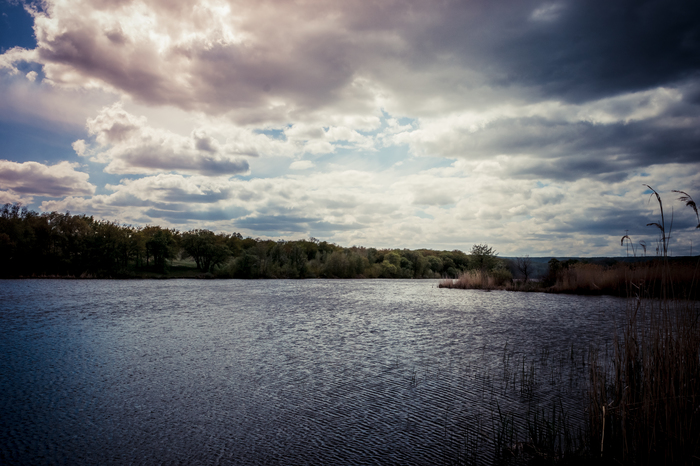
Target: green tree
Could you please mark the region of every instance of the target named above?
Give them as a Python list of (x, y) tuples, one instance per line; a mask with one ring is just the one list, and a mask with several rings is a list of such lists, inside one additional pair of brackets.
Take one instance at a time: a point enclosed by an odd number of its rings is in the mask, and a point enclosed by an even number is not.
[(186, 255), (194, 259), (199, 270), (205, 273), (209, 273), (217, 266), (222, 264), (230, 257), (231, 253), (227, 246), (228, 236), (223, 234), (217, 235), (208, 230), (201, 230), (197, 229), (184, 233), (182, 236), (181, 245)]
[(177, 245), (176, 232), (156, 226), (148, 226), (140, 232), (145, 241), (145, 253), (148, 265), (149, 263), (149, 258), (153, 256), (153, 268), (160, 272), (165, 272), (166, 260), (174, 258), (177, 254)]
[(432, 272), (440, 274), (442, 272), (443, 268), (443, 263), (442, 261), (439, 257), (435, 256), (430, 256), (427, 258), (428, 266)]
[(498, 265), (497, 254), (492, 248), (485, 244), (475, 244), (470, 251), (470, 268), (477, 269), (482, 272), (488, 272), (494, 269)]
[(342, 250), (337, 250), (328, 255), (323, 271), (326, 276), (336, 278), (348, 278), (351, 276), (350, 267), (347, 255)]

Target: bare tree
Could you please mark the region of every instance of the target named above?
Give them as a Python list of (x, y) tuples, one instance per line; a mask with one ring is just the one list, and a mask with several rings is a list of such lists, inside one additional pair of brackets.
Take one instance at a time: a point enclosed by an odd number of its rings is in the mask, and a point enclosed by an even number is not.
[(532, 271), (532, 262), (528, 255), (527, 255), (523, 257), (516, 257), (516, 264), (517, 268), (524, 276), (525, 282), (528, 282), (529, 276)]

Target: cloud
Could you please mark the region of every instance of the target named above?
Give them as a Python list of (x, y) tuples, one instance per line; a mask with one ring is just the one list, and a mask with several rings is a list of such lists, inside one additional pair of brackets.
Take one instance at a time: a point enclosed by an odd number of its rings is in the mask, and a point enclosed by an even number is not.
[(306, 170), (310, 168), (314, 167), (314, 163), (312, 161), (306, 160), (299, 160), (291, 163), (289, 168), (292, 170)]
[(114, 95), (110, 95), (94, 89), (60, 89), (41, 82), (38, 77), (32, 83), (23, 75), (4, 75), (0, 74), (0, 121), (21, 123), (40, 129), (44, 129), (75, 132), (84, 131), (85, 120), (88, 116), (93, 115), (101, 108), (114, 101)]
[(36, 49), (30, 50), (20, 47), (13, 47), (0, 55), (0, 69), (8, 70), (11, 74), (16, 74), (20, 72), (18, 68), (17, 64), (23, 62), (36, 62), (40, 61)]
[(584, 104), (566, 104), (559, 102), (545, 102), (520, 106), (506, 105), (481, 112), (462, 112), (435, 118), (421, 119), (418, 124), (401, 131), (386, 131), (378, 137), (386, 144), (408, 144), (414, 154), (489, 161), (501, 166), (503, 176), (543, 179), (572, 180), (584, 177), (620, 177), (646, 166), (658, 163), (692, 163), (700, 160), (700, 137), (695, 129), (700, 122), (700, 109), (685, 103), (693, 89), (688, 87), (675, 89), (661, 88), (594, 101)]
[(74, 170), (79, 165), (63, 161), (51, 166), (35, 162), (27, 162), (21, 163), (5, 160), (0, 160), (0, 185), (12, 192), (24, 195), (47, 196), (54, 197), (92, 195), (95, 191), (95, 186), (88, 182), (89, 174)]
[(6, 191), (0, 190), (0, 204), (3, 205), (8, 203), (12, 204), (19, 203), (27, 204), (25, 203), (31, 202), (32, 198), (30, 197), (24, 197), (16, 193), (10, 191)]
[(614, 4), (581, 0), (562, 3), (543, 3), (539, 1), (473, 2), (447, 2), (436, 5), (418, 1), (350, 2), (319, 1), (302, 4), (283, 2), (237, 2), (224, 0), (157, 2), (104, 2), (48, 0), (43, 11), (33, 10), (37, 49), (11, 49), (0, 57), (1, 66), (13, 68), (19, 61), (41, 62), (47, 80), (57, 86), (102, 89), (123, 94), (150, 105), (170, 105), (211, 114), (230, 114), (238, 123), (285, 122), (314, 119), (327, 115), (364, 118), (382, 108), (422, 117), (438, 109), (483, 105), (499, 93), (504, 99), (543, 96), (577, 103), (657, 87), (696, 75), (699, 67), (700, 28), (694, 19), (699, 7), (686, 0), (664, 2), (623, 0)]
[(224, 175), (233, 175), (247, 172), (249, 168), (248, 162), (240, 156), (258, 156), (258, 149), (254, 144), (256, 139), (266, 140), (266, 136), (249, 134), (233, 140), (223, 144), (202, 130), (195, 130), (188, 138), (169, 131), (149, 126), (145, 117), (137, 117), (125, 111), (119, 102), (111, 106), (103, 108), (98, 116), (87, 121), (88, 133), (95, 138), (98, 147), (88, 151), (84, 140), (79, 140), (72, 144), (78, 155), (91, 155), (91, 160), (107, 164), (105, 171), (109, 173), (122, 174), (145, 174), (161, 172), (175, 172), (191, 174)]
[(143, 214), (151, 218), (165, 220), (173, 224), (187, 224), (195, 220), (208, 222), (227, 221), (241, 217), (250, 213), (250, 212), (242, 208), (229, 208), (227, 209), (214, 209), (199, 211), (191, 211), (186, 210), (180, 211), (175, 211), (152, 209), (145, 210)]
[(280, 215), (274, 215), (272, 216), (258, 216), (242, 219), (235, 222), (237, 227), (249, 230), (263, 232), (267, 232), (300, 233), (307, 232), (310, 228), (310, 224), (317, 223), (320, 219)]
[(293, 234), (306, 233), (327, 234), (340, 231), (350, 231), (357, 232), (365, 227), (358, 223), (352, 223), (346, 224), (323, 221), (318, 218), (301, 217), (284, 215), (257, 215), (248, 217), (235, 221), (234, 225), (239, 228), (258, 232), (272, 234), (278, 236), (281, 234)]
[(700, 26), (696, 18), (700, 6), (686, 0), (601, 2), (524, 0), (452, 2), (382, 1), (242, 2), (211, 0), (161, 2), (48, 0), (42, 10), (33, 11), (37, 44), (35, 50), (13, 49), (0, 56), (0, 108), (3, 121), (39, 119), (72, 127), (87, 121), (87, 133), (74, 136), (75, 158), (104, 164), (112, 180), (98, 196), (73, 191), (41, 204), (44, 209), (82, 211), (140, 223), (164, 223), (184, 228), (204, 226), (279, 237), (314, 235), (346, 244), (385, 246), (465, 248), (486, 241), (504, 254), (600, 254), (617, 252), (621, 227), (654, 238), (639, 222), (656, 215), (642, 194), (644, 181), (664, 191), (683, 189), (698, 193), (700, 101)]
[(503, 177), (498, 166), (487, 165), (477, 166), (477, 162), (459, 161), (450, 166), (420, 170), (407, 175), (388, 170), (377, 172), (350, 170), (292, 175), (270, 179), (250, 179), (164, 174), (121, 182), (107, 187), (112, 192), (86, 198), (74, 197), (43, 202), (41, 209), (89, 213), (136, 224), (156, 224), (184, 229), (207, 228), (219, 231), (239, 231), (245, 235), (290, 239), (314, 236), (346, 245), (358, 244), (377, 247), (423, 247), (467, 250), (474, 243), (487, 242), (503, 255), (591, 255), (620, 254), (619, 240), (626, 230), (636, 240), (655, 241), (656, 231), (644, 225), (658, 219), (658, 205), (649, 202), (643, 184), (647, 182), (663, 193), (666, 210), (675, 205), (674, 241), (685, 242), (695, 234), (692, 215), (676, 201), (670, 189), (685, 189), (692, 195), (700, 192), (700, 183), (696, 175), (700, 165), (673, 164), (657, 165), (618, 180), (584, 180), (544, 182)]
[(536, 8), (530, 16), (530, 19), (537, 21), (541, 21), (548, 22), (555, 21), (560, 17), (561, 11), (565, 6), (560, 3), (549, 3)]

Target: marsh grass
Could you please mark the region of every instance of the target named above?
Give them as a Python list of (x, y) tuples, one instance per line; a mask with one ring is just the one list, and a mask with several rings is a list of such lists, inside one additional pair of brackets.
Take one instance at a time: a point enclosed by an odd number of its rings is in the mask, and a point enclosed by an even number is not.
[[(490, 406), (479, 421), (482, 438), (466, 437), (455, 464), (481, 464), (605, 464), (650, 465), (700, 464), (700, 301), (680, 297), (673, 275), (666, 264), (667, 270), (642, 269), (638, 275), (626, 274), (628, 296), (623, 318), (610, 329), (610, 339), (606, 345), (580, 350), (572, 346), (566, 351), (552, 351), (543, 347), (530, 360), (515, 348), (504, 347), (501, 365), (496, 371), (483, 374), (480, 379), (481, 396)], [(567, 403), (567, 397), (584, 392), (581, 405)], [(542, 395), (555, 386), (556, 394)], [(484, 461), (486, 451), (490, 451), (488, 460)]]
[[(495, 464), (612, 464), (635, 465), (683, 465), (700, 464), (700, 305), (697, 287), (699, 264), (693, 260), (674, 260), (667, 258), (671, 226), (667, 229), (660, 195), (649, 186), (660, 207), (660, 221), (648, 223), (661, 231), (660, 248), (663, 258), (641, 264), (622, 264), (612, 267), (588, 264), (577, 264), (558, 271), (555, 283), (542, 291), (590, 294), (616, 294), (627, 297), (625, 316), (618, 326), (610, 329), (611, 341), (605, 348), (593, 347), (579, 357), (573, 346), (568, 356), (551, 357), (548, 349), (541, 349), (538, 363), (517, 360), (505, 347), (502, 366), (503, 397), (519, 386), (519, 398), (528, 402), (524, 431), (518, 423), (518, 417), (497, 402), (491, 413)], [(542, 380), (549, 380), (552, 385), (561, 384), (568, 378), (570, 389), (583, 379), (587, 381), (587, 405), (584, 429), (570, 418), (561, 396), (550, 399), (551, 411), (537, 404)], [(514, 289), (518, 285), (505, 283), (500, 286), (483, 275), (466, 274), (456, 280), (444, 280), (439, 286), (449, 288)], [(700, 229), (700, 217), (696, 205), (686, 192), (674, 191), (682, 195), (679, 199), (694, 210)]]
[[(621, 332), (615, 332), (611, 354), (590, 353), (589, 391), (590, 401), (588, 416), (589, 426), (589, 447), (600, 459), (619, 464), (665, 464), (700, 464), (700, 305), (697, 300), (697, 267), (685, 271), (683, 275), (667, 260), (667, 254), (670, 231), (666, 231), (661, 197), (648, 185), (658, 201), (661, 221), (647, 224), (660, 229), (664, 258), (653, 271), (653, 277), (637, 281), (629, 280), (626, 315)], [(682, 195), (679, 199), (693, 209), (698, 219), (697, 206), (686, 192), (673, 191)]]
[(489, 272), (477, 270), (468, 270), (460, 275), (457, 279), (445, 279), (440, 282), (438, 286), (442, 288), (473, 289), (491, 290), (498, 289), (505, 289), (508, 283), (512, 282), (510, 273), (504, 270), (500, 270)]
[(521, 280), (511, 280), (492, 274), (475, 271), (466, 272), (456, 279), (443, 279), (438, 286), (444, 288), (544, 292), (591, 295), (610, 295), (624, 297), (633, 297), (642, 293), (644, 297), (655, 297), (677, 299), (700, 299), (696, 283), (700, 277), (700, 264), (693, 258), (685, 259), (659, 259), (638, 263), (619, 263), (613, 266), (605, 266), (597, 264), (578, 263), (557, 271), (554, 284), (546, 287), (544, 282), (530, 280), (526, 282)]
[[(590, 401), (589, 412), (590, 450), (601, 458), (624, 464), (700, 464), (700, 328), (698, 320), (700, 310), (696, 301), (669, 298), (661, 299), (647, 299), (639, 297), (629, 300), (626, 318), (621, 334), (616, 335), (611, 348), (606, 354), (596, 351), (590, 352)], [(640, 295), (644, 294), (644, 289), (640, 287)]]
[(557, 273), (556, 283), (545, 291), (561, 293), (590, 294), (605, 294), (632, 297), (642, 296), (647, 298), (656, 297), (674, 299), (698, 299), (697, 288), (695, 284), (698, 279), (698, 263), (690, 259), (685, 260), (656, 260), (639, 264), (619, 264), (610, 268), (593, 264), (575, 264), (567, 269), (561, 270)]
[[(451, 452), (442, 463), (460, 465), (485, 464), (504, 465), (549, 464), (576, 464), (585, 457), (587, 441), (583, 411), (586, 389), (585, 380), (587, 361), (586, 352), (572, 347), (567, 351), (551, 351), (547, 348), (542, 349), (531, 359), (518, 348), (505, 344), (500, 365), (485, 371), (478, 370), (470, 376), (477, 398), (468, 415), (464, 417), (463, 432), (460, 436), (453, 431), (445, 433), (446, 450)], [(407, 381), (412, 387), (416, 386), (412, 373)]]

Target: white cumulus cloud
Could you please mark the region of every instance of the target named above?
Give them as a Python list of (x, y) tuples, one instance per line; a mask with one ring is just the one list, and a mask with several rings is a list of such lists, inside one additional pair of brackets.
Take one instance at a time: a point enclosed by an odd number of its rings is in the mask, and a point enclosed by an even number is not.
[(36, 162), (28, 162), (20, 163), (7, 160), (0, 160), (0, 184), (3, 189), (22, 195), (59, 197), (73, 195), (92, 195), (95, 191), (95, 186), (88, 181), (90, 175), (76, 170), (78, 164), (63, 161), (53, 165), (47, 165)]

